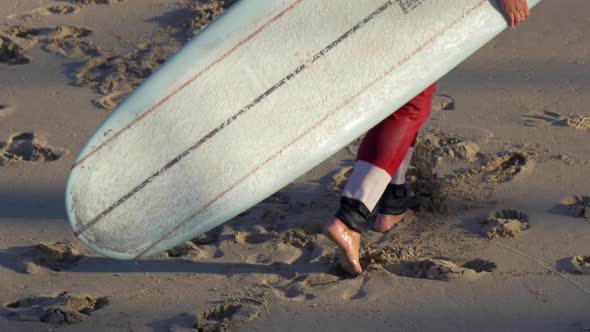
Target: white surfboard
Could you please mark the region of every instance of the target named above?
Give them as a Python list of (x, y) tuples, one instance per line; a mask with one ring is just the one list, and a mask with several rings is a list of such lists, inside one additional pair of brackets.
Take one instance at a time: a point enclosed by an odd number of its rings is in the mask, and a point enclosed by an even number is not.
[[(450, 70), (506, 28), (507, 22), (493, 0), (241, 0), (186, 45), (151, 76), (109, 116), (83, 148), (72, 169), (66, 191), (67, 209), (72, 228), (80, 240), (99, 253), (119, 259), (134, 259), (159, 253), (220, 225), (288, 184), (354, 140)], [(539, 0), (529, 0), (531, 8)]]

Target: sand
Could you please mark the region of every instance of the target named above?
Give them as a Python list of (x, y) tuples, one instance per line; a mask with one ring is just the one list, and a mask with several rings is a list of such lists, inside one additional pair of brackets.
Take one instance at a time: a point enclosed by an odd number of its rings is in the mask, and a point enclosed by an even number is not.
[(424, 331), (590, 331), (590, 89), (589, 1), (542, 2), (525, 25), (501, 35), (440, 80), (431, 118), (423, 130), (409, 175), (411, 193), (422, 209), (386, 234), (370, 232), (363, 234), (361, 261), (367, 272), (353, 279), (338, 268), (339, 250), (321, 234), (323, 225), (337, 208), (338, 194), (350, 173), (359, 139), (284, 189), (220, 227), (167, 252), (137, 262), (112, 260), (93, 253), (74, 238), (65, 217), (63, 193), (68, 170), (80, 148), (109, 112), (168, 57), (235, 1), (157, 0), (96, 1), (8, 0), (0, 2), (0, 261), (0, 331), (255, 331)]

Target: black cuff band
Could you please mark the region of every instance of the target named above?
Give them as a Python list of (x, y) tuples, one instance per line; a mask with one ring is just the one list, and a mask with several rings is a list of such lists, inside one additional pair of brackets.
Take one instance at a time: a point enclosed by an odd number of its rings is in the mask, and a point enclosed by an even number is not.
[(358, 200), (353, 199), (346, 197), (341, 197), (339, 210), (336, 212), (335, 216), (344, 222), (348, 226), (354, 230), (358, 232), (362, 232), (368, 220), (370, 214), (369, 210), (364, 203)]
[(410, 204), (405, 184), (399, 185), (390, 183), (387, 187), (382, 196), (379, 203), (379, 207), (378, 211), (382, 214), (393, 215), (400, 215), (406, 212)]

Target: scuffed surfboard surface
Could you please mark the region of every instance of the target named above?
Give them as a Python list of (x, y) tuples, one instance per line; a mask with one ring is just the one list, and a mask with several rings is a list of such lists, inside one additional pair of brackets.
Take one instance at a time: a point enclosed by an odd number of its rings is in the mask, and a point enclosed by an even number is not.
[[(484, 0), (320, 0), (241, 0), (186, 45), (151, 76), (109, 116), (87, 143), (76, 160), (68, 180), (66, 199), (70, 222), (77, 237), (97, 252), (119, 259), (133, 259), (156, 254), (214, 228), (252, 206), (291, 182), (361, 135), (425, 88), (445, 74), (507, 27), (506, 21), (494, 1)], [(531, 8), (539, 1), (528, 1)]]

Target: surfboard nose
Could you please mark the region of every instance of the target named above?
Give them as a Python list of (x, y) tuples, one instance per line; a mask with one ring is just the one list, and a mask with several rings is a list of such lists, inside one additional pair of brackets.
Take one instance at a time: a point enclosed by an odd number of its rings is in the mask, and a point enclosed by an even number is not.
[[(98, 204), (96, 198), (96, 193), (91, 186), (85, 188), (81, 190), (81, 183), (79, 180), (80, 173), (74, 170), (69, 175), (66, 187), (66, 208), (70, 224), (75, 236), (83, 243), (91, 249), (105, 256), (117, 259), (134, 259), (139, 253), (142, 242), (145, 246), (145, 241), (141, 231), (121, 228), (120, 224), (114, 225), (110, 218), (105, 218), (111, 211), (105, 210), (96, 214)], [(92, 197), (95, 199), (88, 199)]]

